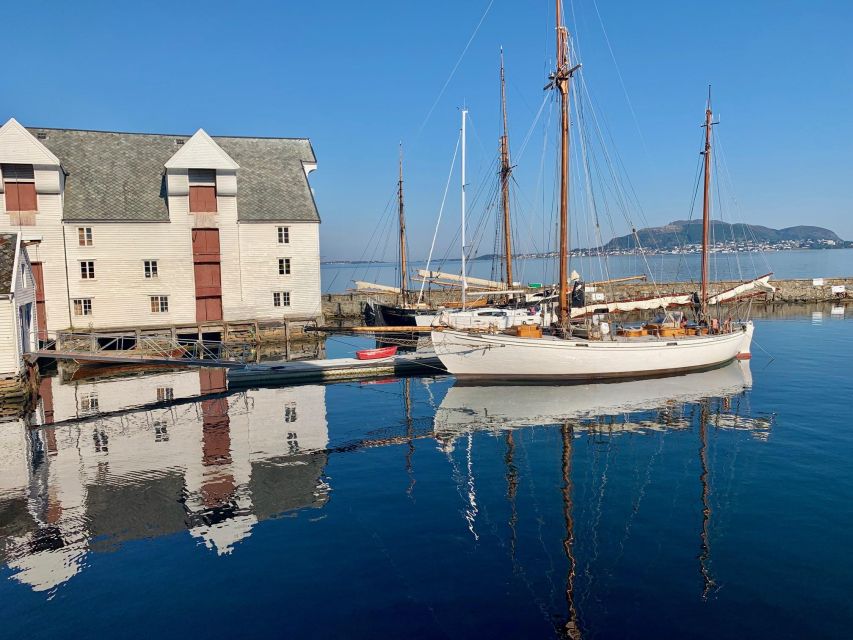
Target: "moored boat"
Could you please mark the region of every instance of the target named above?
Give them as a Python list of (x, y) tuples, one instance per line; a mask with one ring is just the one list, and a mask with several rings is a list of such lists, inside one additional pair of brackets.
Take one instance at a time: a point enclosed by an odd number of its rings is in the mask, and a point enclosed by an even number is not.
[[(709, 95), (705, 116), (704, 179), (701, 294), (681, 296), (660, 296), (627, 304), (626, 308), (667, 310), (672, 305), (692, 305), (696, 315), (695, 329), (687, 331), (687, 326), (668, 326), (646, 331), (612, 330), (609, 322), (587, 323), (581, 338), (574, 333), (569, 293), (568, 261), (569, 249), (569, 95), (572, 79), (581, 66), (570, 59), (568, 31), (563, 24), (561, 0), (556, 1), (557, 41), (557, 67), (548, 87), (559, 91), (561, 111), (559, 250), (559, 294), (557, 303), (558, 317), (547, 333), (529, 332), (525, 336), (511, 329), (500, 332), (445, 330), (431, 332), (436, 353), (449, 372), (458, 376), (491, 379), (598, 379), (658, 376), (714, 368), (738, 358), (749, 358), (754, 326), (749, 322), (710, 316), (710, 305), (723, 301), (723, 293), (733, 298), (751, 287), (768, 286), (766, 276), (714, 296), (709, 292), (709, 263), (710, 191), (713, 114)], [(604, 305), (606, 314), (623, 310)], [(588, 311), (583, 307), (576, 314), (585, 316)]]

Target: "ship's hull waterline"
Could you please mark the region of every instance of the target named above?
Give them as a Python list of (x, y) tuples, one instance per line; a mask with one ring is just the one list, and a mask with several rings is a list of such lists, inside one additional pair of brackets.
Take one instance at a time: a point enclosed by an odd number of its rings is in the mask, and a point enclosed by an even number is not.
[(490, 380), (597, 380), (651, 377), (705, 370), (720, 366), (738, 358), (749, 357), (754, 325), (747, 321), (735, 331), (724, 334), (653, 339), (623, 339), (598, 341), (544, 337), (537, 339), (495, 334), (477, 334), (449, 330), (432, 332), (432, 341), (437, 355), (448, 371), (457, 377)]

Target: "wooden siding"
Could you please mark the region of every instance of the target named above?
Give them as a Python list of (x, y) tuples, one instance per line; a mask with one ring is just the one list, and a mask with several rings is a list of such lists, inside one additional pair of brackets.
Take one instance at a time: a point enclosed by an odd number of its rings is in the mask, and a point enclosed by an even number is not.
[(19, 373), (19, 361), (17, 332), (16, 328), (17, 324), (16, 316), (17, 312), (16, 306), (12, 300), (4, 299), (0, 299), (0, 375), (7, 375)]
[[(278, 320), (286, 316), (312, 316), (320, 314), (319, 223), (237, 223), (239, 170), (226, 167), (217, 170), (217, 212), (201, 216), (190, 213), (187, 169), (171, 168), (167, 170), (169, 223), (115, 222), (61, 223), (62, 195), (46, 187), (42, 194), (38, 173), (52, 171), (61, 183), (60, 167), (45, 164), (52, 155), (31, 137), (10, 150), (0, 137), (0, 161), (34, 164), (38, 195), (38, 211), (33, 225), (23, 229), (25, 239), (38, 241), (28, 248), (31, 261), (42, 263), (44, 286), (36, 306), (42, 310), (48, 332), (73, 327), (80, 329), (103, 329), (133, 326), (141, 327), (196, 323), (197, 311), (195, 284), (196, 265), (193, 259), (192, 230), (203, 217), (203, 226), (218, 229), (221, 253), (219, 274), (223, 320)], [(92, 298), (93, 312), (91, 316), (73, 316), (69, 300), (77, 298)], [(0, 194), (0, 231), (22, 231), (5, 209), (4, 197)], [(291, 307), (284, 309), (272, 307), (272, 291), (291, 290)], [(154, 295), (169, 296), (169, 312), (152, 314), (150, 299)], [(80, 280), (80, 260), (95, 260), (96, 279)], [(93, 246), (78, 246), (77, 226), (93, 228)], [(143, 260), (158, 260), (158, 278), (144, 278)], [(278, 245), (276, 227), (284, 225), (290, 227), (290, 245)], [(279, 257), (291, 257), (291, 276), (278, 276)], [(200, 167), (200, 159), (194, 158), (191, 166)]]
[[(223, 301), (226, 318), (252, 317), (263, 320), (281, 319), (286, 316), (301, 317), (319, 316), (321, 311), (319, 223), (242, 223), (222, 230)], [(291, 306), (286, 308), (273, 307), (273, 291), (291, 291)], [(278, 275), (278, 258), (291, 258), (291, 275)], [(277, 231), (278, 226), (289, 226), (290, 243), (278, 244)]]

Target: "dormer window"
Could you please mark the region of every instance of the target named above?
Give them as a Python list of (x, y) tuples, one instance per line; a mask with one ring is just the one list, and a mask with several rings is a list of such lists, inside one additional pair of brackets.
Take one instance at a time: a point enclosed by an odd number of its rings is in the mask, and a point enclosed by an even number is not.
[(2, 164), (0, 168), (4, 185), (6, 212), (32, 212), (37, 211), (37, 200), (33, 166), (20, 164)]
[(216, 171), (205, 169), (189, 169), (188, 173), (189, 183), (189, 209), (191, 213), (213, 213), (217, 212), (216, 182)]

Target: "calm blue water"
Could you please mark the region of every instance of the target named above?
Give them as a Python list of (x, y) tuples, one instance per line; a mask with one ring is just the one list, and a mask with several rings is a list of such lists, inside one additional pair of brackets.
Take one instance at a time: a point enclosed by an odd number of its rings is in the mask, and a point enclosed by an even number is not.
[[(199, 402), (179, 399), (200, 389), (198, 372), (52, 386), (53, 425), (31, 427), (17, 420), (0, 425), (0, 637), (143, 637), (550, 637), (566, 635), (567, 622), (585, 637), (845, 637), (853, 623), (853, 556), (848, 551), (853, 522), (853, 429), (849, 417), (853, 321), (824, 313), (758, 321), (755, 353), (748, 372), (736, 367), (663, 381), (555, 388), (459, 387), (450, 376), (240, 391)], [(135, 403), (154, 401), (160, 388), (171, 388), (177, 401), (117, 412), (132, 397)], [(329, 343), (329, 355), (345, 354), (363, 341), (346, 337)], [(31, 421), (43, 424), (51, 418), (43, 405)]]
[[(776, 279), (845, 277), (853, 271), (853, 249), (832, 250), (796, 250), (765, 253), (711, 254), (711, 278), (722, 280), (738, 280), (751, 278), (773, 272)], [(684, 255), (663, 254), (648, 256), (608, 256), (606, 260), (594, 258), (572, 258), (571, 265), (586, 281), (591, 281), (645, 274), (653, 276), (658, 282), (699, 280), (700, 258), (698, 254)], [(323, 293), (343, 292), (353, 287), (353, 280), (362, 280), (393, 286), (398, 280), (397, 267), (393, 264), (363, 265), (328, 265), (322, 265), (321, 274)], [(521, 282), (555, 282), (558, 278), (555, 274), (555, 260), (531, 259), (515, 261), (514, 279)], [(468, 275), (485, 278), (500, 277), (500, 273), (492, 274), (492, 261), (469, 261)], [(444, 263), (434, 263), (431, 269), (460, 274), (462, 264), (457, 260), (449, 260)], [(424, 269), (425, 263), (412, 263), (412, 269)]]

